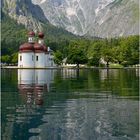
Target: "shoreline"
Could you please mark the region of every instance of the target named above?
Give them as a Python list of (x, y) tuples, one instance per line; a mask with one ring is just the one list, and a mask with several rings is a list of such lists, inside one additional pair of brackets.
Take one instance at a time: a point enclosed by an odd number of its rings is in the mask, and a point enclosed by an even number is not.
[[(52, 67), (40, 68), (42, 67), (38, 68), (20, 68), (17, 66), (1, 66), (1, 69), (77, 69), (77, 67), (71, 66), (66, 66)], [(113, 67), (79, 67), (79, 69), (139, 69), (139, 67), (115, 67), (117, 68)]]

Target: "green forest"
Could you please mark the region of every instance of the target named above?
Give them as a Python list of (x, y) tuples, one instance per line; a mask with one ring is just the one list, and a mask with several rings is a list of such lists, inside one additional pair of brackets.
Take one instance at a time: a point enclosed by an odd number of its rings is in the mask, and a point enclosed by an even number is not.
[[(57, 28), (49, 24), (45, 25), (44, 24), (45, 41), (46, 45), (50, 47), (54, 52), (54, 58), (55, 62), (59, 65), (61, 65), (63, 60), (66, 59), (65, 63), (76, 64), (79, 68), (79, 64), (85, 64), (88, 66), (103, 66), (105, 65), (101, 64), (101, 60), (105, 61), (106, 62), (105, 66), (108, 67), (112, 64), (117, 64), (121, 66), (130, 66), (134, 65), (139, 64), (139, 35), (135, 35), (126, 37), (110, 38), (88, 38), (77, 36), (74, 35), (60, 28)], [(1, 40), (1, 62), (4, 63), (9, 64), (17, 64), (18, 53), (19, 45), (27, 41), (27, 36), (28, 30), (22, 25), (18, 25), (15, 21), (10, 19), (9, 17), (5, 16), (2, 15), (1, 30), (2, 35)]]

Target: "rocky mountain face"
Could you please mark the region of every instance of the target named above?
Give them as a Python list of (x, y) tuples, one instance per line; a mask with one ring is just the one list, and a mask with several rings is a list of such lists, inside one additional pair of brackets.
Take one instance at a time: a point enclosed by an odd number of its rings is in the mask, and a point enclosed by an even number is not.
[(24, 24), (28, 29), (32, 28), (35, 30), (42, 30), (42, 25), (49, 22), (54, 25), (60, 27), (69, 31), (77, 35), (81, 35), (101, 37), (108, 37), (123, 36), (128, 35), (139, 34), (138, 30), (139, 30), (139, 0), (2, 0), (2, 11), (14, 19), (19, 23)]
[(40, 6), (42, 9), (44, 13), (46, 18), (54, 25), (61, 27), (75, 34), (81, 35), (85, 35), (103, 37), (108, 37), (123, 36), (127, 35), (138, 34), (139, 16), (139, 1), (137, 0), (32, 0), (33, 3)]
[(17, 23), (25, 25), (26, 28), (38, 30), (42, 30), (42, 25), (40, 24), (47, 22), (48, 22), (48, 21), (44, 14), (42, 10), (38, 5), (34, 5), (31, 1), (32, 0), (2, 0), (2, 12), (6, 13), (5, 14), (9, 16), (13, 19), (17, 21)]

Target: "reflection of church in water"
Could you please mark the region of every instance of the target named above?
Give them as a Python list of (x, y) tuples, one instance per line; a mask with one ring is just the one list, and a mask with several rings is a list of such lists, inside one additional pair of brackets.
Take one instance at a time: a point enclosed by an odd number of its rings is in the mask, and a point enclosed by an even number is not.
[[(2, 138), (6, 140), (10, 140), (16, 136), (21, 140), (22, 139), (28, 139), (30, 136), (28, 134), (24, 134), (25, 130), (28, 126), (35, 126), (40, 124), (40, 119), (41, 115), (38, 115), (37, 108), (38, 110), (40, 105), (41, 106), (45, 104), (45, 99), (42, 97), (44, 97), (46, 93), (48, 93), (50, 89), (49, 88), (53, 82), (55, 70), (49, 69), (48, 70), (44, 69), (18, 69), (18, 86), (19, 94), (20, 96), (18, 97), (20, 102), (22, 100), (24, 102), (17, 103), (12, 106), (7, 106), (7, 110), (9, 108), (13, 108), (13, 110), (7, 113), (6, 118), (7, 121), (5, 125), (4, 132), (2, 135)], [(21, 133), (17, 133), (18, 129), (19, 130), (19, 132), (23, 132), (21, 136)], [(13, 96), (13, 99), (15, 99), (15, 96)], [(35, 120), (38, 119), (38, 121)], [(16, 127), (16, 132), (15, 130)], [(33, 120), (33, 124), (32, 122)]]
[(50, 69), (51, 70), (47, 70), (39, 69), (37, 70), (33, 69), (19, 69), (18, 72), (18, 87), (19, 91), (21, 94), (25, 99), (27, 103), (27, 104), (31, 104), (42, 105), (43, 103), (43, 93), (49, 92), (49, 88), (51, 83), (52, 83), (54, 76), (54, 71)]

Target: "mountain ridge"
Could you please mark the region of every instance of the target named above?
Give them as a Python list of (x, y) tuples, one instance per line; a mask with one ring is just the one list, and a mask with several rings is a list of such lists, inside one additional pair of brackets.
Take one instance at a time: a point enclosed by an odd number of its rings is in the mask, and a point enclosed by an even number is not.
[(18, 24), (24, 24), (27, 29), (31, 29), (42, 30), (42, 23), (49, 22), (46, 18), (43, 12), (39, 6), (37, 5), (32, 4), (31, 0), (11, 0), (13, 1), (6, 0), (2, 0), (2, 11), (7, 15), (13, 19), (17, 21)]
[(5, 13), (13, 19), (17, 21), (18, 24), (23, 24), (28, 29), (33, 29), (36, 31), (43, 31), (44, 25), (46, 26), (51, 24), (57, 28), (62, 28), (76, 35), (84, 36), (89, 37), (95, 37), (103, 38), (123, 36), (135, 35), (139, 34), (138, 29), (139, 31), (139, 13), (138, 0), (129, 0), (131, 1), (123, 0), (88, 0), (86, 3), (85, 0), (41, 0), (43, 1), (35, 0), (11, 0), (13, 1), (6, 0), (2, 0), (2, 9), (4, 13)]
[[(59, 36), (60, 34), (60, 39), (63, 34), (66, 35), (64, 38), (67, 38), (67, 36), (72, 37), (79, 37), (69, 32), (62, 28), (57, 27), (51, 24), (50, 23), (44, 15), (43, 11), (42, 10), (38, 5), (34, 5), (31, 1), (32, 0), (11, 0), (13, 1), (6, 0), (2, 0), (2, 16), (7, 16), (11, 18), (11, 20), (15, 20), (17, 24), (21, 24), (24, 25), (27, 30), (34, 30), (35, 32), (42, 31), (47, 31), (47, 33), (46, 34), (50, 36), (57, 36), (57, 38), (59, 38), (58, 34)], [(3, 18), (2, 19), (3, 21)]]
[(94, 36), (103, 37), (108, 37), (125, 36), (139, 34), (138, 30), (139, 26), (139, 17), (134, 16), (139, 14), (139, 4), (138, 0), (87, 0), (85, 3), (85, 0), (44, 0), (40, 2), (39, 0), (32, 0), (33, 3), (40, 6), (44, 12), (44, 13), (46, 17), (50, 22), (51, 23), (56, 26), (59, 26), (75, 34), (82, 35)]

